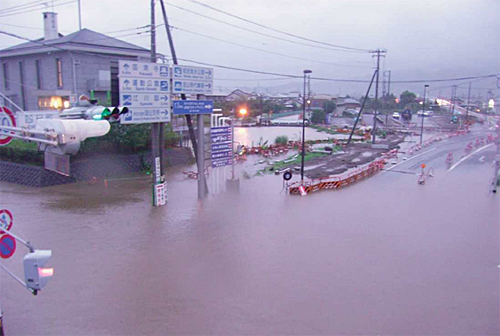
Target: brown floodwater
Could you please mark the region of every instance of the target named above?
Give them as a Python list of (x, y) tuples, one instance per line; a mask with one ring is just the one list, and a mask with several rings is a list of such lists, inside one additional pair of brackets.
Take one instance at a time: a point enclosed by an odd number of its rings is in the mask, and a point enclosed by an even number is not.
[[(418, 185), (416, 175), (384, 172), (343, 190), (319, 192), (303, 197), (285, 195), (281, 177), (272, 175), (242, 179), (240, 194), (221, 192), (200, 203), (196, 198), (196, 181), (186, 179), (179, 168), (168, 170), (168, 205), (159, 208), (151, 207), (151, 183), (148, 177), (110, 181), (107, 190), (102, 183), (91, 184), (83, 183), (40, 189), (0, 183), (0, 208), (8, 208), (14, 215), (13, 232), (31, 241), (36, 248), (53, 250), (50, 265), (56, 270), (52, 281), (35, 297), (1, 271), (1, 299), (6, 335), (154, 335), (177, 334), (400, 334), (411, 335), (500, 334), (499, 275), (499, 198), (487, 192), (492, 172), (493, 148), (487, 149), (449, 172), (444, 168), (445, 152), (462, 150), (463, 144), (452, 141), (429, 153), (399, 166), (394, 170), (416, 172), (421, 159), (435, 168), (435, 176), (424, 186)], [(27, 250), (18, 243), (16, 255), (2, 263), (18, 274), (22, 275), (22, 258)]]

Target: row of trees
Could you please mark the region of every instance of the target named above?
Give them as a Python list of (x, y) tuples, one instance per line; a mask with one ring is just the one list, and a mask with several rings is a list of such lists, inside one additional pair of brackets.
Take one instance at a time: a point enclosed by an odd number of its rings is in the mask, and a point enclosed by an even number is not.
[[(235, 112), (244, 106), (248, 112), (247, 117), (255, 117), (264, 114), (279, 113), (286, 109), (284, 105), (275, 101), (260, 98), (251, 100), (229, 101), (215, 102), (215, 108), (221, 108), (224, 114), (234, 110)], [(377, 109), (382, 112), (388, 112), (396, 110), (402, 110), (409, 108), (412, 110), (419, 110), (419, 103), (415, 101), (417, 97), (415, 93), (406, 90), (400, 94), (399, 98), (393, 94), (388, 94), (381, 97), (377, 102), (372, 98), (368, 97), (365, 106), (365, 110), (373, 110)], [(325, 114), (332, 113), (336, 108), (336, 103), (333, 101), (326, 101), (323, 105), (322, 113), (317, 112), (312, 116), (313, 120), (325, 120)], [(296, 110), (301, 108), (301, 106), (294, 103), (292, 109)], [(363, 95), (360, 100), (361, 102), (365, 99)]]

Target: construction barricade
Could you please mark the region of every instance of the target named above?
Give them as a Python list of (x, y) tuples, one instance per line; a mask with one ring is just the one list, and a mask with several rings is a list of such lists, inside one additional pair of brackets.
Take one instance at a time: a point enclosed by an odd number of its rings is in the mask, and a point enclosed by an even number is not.
[[(337, 189), (343, 188), (355, 183), (374, 174), (382, 169), (385, 163), (385, 159), (379, 159), (359, 168), (354, 171), (341, 174), (343, 175), (310, 180), (304, 182), (303, 187), (306, 194), (322, 190)], [(300, 186), (303, 185), (299, 182), (294, 182), (287, 186), (288, 191), (290, 195), (301, 195)]]

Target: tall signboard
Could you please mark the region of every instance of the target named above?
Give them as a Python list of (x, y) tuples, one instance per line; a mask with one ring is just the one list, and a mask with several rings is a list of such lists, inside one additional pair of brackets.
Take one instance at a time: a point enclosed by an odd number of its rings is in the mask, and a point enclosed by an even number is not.
[(232, 155), (231, 151), (232, 145), (232, 136), (231, 127), (227, 126), (221, 127), (211, 127), (211, 154), (212, 168), (216, 168), (221, 167), (232, 164)]
[(119, 119), (122, 124), (157, 123), (170, 122), (171, 99), (170, 92), (170, 78), (168, 65), (145, 62), (119, 60), (119, 96), (120, 106), (124, 106), (128, 108), (129, 112)]

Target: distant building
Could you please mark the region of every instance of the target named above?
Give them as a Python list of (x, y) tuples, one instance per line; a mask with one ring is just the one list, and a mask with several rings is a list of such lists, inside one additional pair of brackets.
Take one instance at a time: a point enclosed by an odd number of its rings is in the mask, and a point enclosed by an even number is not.
[(239, 89), (236, 89), (228, 95), (227, 96), (225, 100), (228, 101), (236, 101), (245, 100), (243, 101), (257, 99), (258, 97), (258, 95), (254, 93), (247, 93)]
[(110, 95), (112, 105), (118, 105), (118, 60), (123, 59), (148, 61), (150, 57), (150, 50), (86, 29), (64, 36), (58, 33), (57, 14), (52, 12), (44, 12), (44, 37), (36, 40), (0, 50), (0, 91), (20, 107), (25, 110), (52, 109), (60, 109), (68, 106), (71, 100), (82, 94), (90, 95), (92, 91), (97, 99), (104, 103)]
[(342, 115), (344, 111), (349, 110), (354, 110), (359, 111), (360, 107), (361, 107), (361, 103), (355, 99), (351, 98), (346, 98), (341, 97), (337, 98), (337, 105), (334, 113), (338, 116)]
[(309, 107), (312, 109), (319, 109), (323, 110), (324, 108), (324, 104), (329, 101), (335, 102), (337, 98), (333, 96), (328, 94), (318, 94), (313, 96), (312, 96), (310, 100), (311, 102)]

